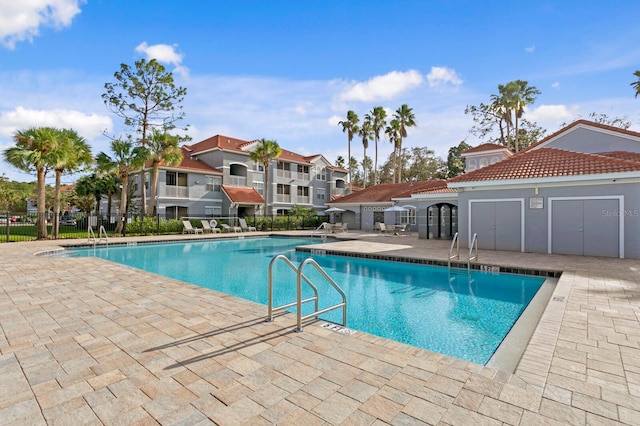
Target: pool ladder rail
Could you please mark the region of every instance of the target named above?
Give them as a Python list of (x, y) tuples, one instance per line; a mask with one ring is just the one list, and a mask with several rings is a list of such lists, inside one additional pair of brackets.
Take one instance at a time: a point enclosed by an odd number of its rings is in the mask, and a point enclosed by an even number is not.
[[(450, 248), (448, 262), (448, 269), (451, 270), (451, 260), (459, 260), (460, 258), (459, 233), (455, 232)], [(467, 260), (467, 269), (469, 273), (470, 267), (472, 261), (478, 261), (478, 246), (477, 233), (474, 233), (472, 239), (469, 249)], [(453, 253), (455, 248), (455, 254)]]
[(96, 237), (92, 227), (88, 226), (87, 234), (88, 236), (88, 242), (93, 242), (94, 246), (99, 243), (105, 242), (105, 245), (108, 245), (108, 237), (105, 229), (103, 225), (101, 225), (99, 229), (99, 235), (97, 240)]
[[(302, 325), (302, 321), (313, 317), (317, 319), (319, 315), (337, 309), (342, 308), (343, 317), (342, 320), (342, 326), (346, 327), (347, 324), (346, 315), (347, 302), (345, 293), (314, 259), (308, 258), (302, 261), (297, 268), (285, 255), (277, 255), (270, 261), (268, 272), (268, 315), (266, 321), (270, 322), (274, 320), (273, 316), (275, 312), (284, 310), (291, 307), (296, 306), (296, 316), (297, 322), (295, 330), (299, 332), (303, 331)], [(296, 273), (296, 301), (276, 307), (273, 306), (273, 267), (278, 261), (282, 261), (292, 270)], [(342, 302), (332, 306), (319, 310), (318, 299), (318, 291), (316, 286), (303, 273), (303, 269), (308, 264), (313, 266), (341, 296)], [(302, 299), (302, 280), (313, 290), (314, 296), (306, 299)], [(302, 315), (302, 303), (314, 302), (314, 312), (306, 315)]]

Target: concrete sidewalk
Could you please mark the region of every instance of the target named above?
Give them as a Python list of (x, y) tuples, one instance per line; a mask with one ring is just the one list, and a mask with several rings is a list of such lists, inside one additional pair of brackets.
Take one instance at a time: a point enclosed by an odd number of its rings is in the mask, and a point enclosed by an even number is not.
[[(640, 265), (639, 261), (481, 251), (480, 264), (565, 271), (514, 375), (362, 333), (348, 336), (312, 324), (302, 333), (293, 332), (295, 317), (283, 314), (274, 322), (265, 324), (266, 307), (192, 285), (92, 258), (33, 256), (36, 251), (52, 251), (71, 241), (0, 244), (0, 424), (284, 424), (523, 424), (638, 424), (640, 417)], [(447, 260), (449, 242), (352, 233), (345, 236), (359, 240), (338, 242), (341, 251), (363, 251), (382, 243), (385, 255)]]

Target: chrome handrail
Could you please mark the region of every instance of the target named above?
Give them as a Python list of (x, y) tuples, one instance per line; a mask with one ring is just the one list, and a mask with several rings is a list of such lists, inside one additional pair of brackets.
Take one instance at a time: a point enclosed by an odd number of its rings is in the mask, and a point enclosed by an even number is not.
[[(106, 230), (102, 224), (99, 229), (99, 238), (98, 243), (102, 242), (103, 236), (104, 234), (104, 240), (106, 245), (108, 245), (108, 238)], [(95, 239), (95, 236), (94, 237)]]
[[(470, 270), (470, 264), (472, 260), (478, 260), (478, 248), (477, 233), (474, 233), (472, 239), (471, 243), (469, 247), (468, 259), (467, 262), (468, 270)], [(475, 250), (475, 253), (472, 257), (472, 254)]]
[[(297, 290), (298, 294), (297, 303), (297, 327), (296, 331), (302, 331), (302, 327), (301, 324), (302, 320), (312, 317), (317, 317), (321, 314), (342, 307), (343, 313), (343, 319), (342, 324), (345, 328), (347, 324), (346, 313), (346, 295), (342, 290), (335, 282), (313, 258), (307, 258), (299, 264), (297, 275)], [(301, 309), (301, 278), (304, 277), (301, 270), (308, 264), (312, 265), (328, 282), (342, 297), (342, 303), (331, 306), (318, 311), (316, 304), (316, 311), (308, 315), (302, 316)]]
[[(346, 296), (344, 292), (314, 259), (308, 258), (302, 261), (297, 268), (286, 256), (281, 254), (274, 257), (269, 264), (268, 273), (268, 313), (266, 321), (273, 321), (274, 312), (282, 310), (296, 305), (296, 310), (297, 324), (296, 331), (302, 331), (302, 321), (309, 318), (313, 317), (317, 318), (319, 315), (341, 307), (343, 308), (343, 316), (342, 325), (346, 327)], [(288, 267), (292, 270), (296, 272), (296, 301), (276, 307), (273, 306), (273, 268), (278, 260), (283, 260)], [(318, 291), (316, 286), (303, 273), (303, 269), (307, 264), (311, 264), (342, 297), (342, 302), (332, 306), (319, 310), (318, 301)], [(302, 281), (306, 282), (314, 292), (314, 296), (306, 299), (302, 299)], [(314, 301), (314, 311), (306, 315), (302, 316), (302, 303)]]
[[(268, 315), (266, 321), (270, 322), (273, 321), (273, 316), (274, 312), (286, 309), (287, 308), (298, 305), (301, 295), (299, 294), (296, 301), (294, 302), (276, 307), (273, 307), (273, 267), (278, 260), (283, 260), (288, 267), (298, 274), (299, 270), (286, 256), (281, 254), (274, 257), (269, 264), (268, 275)], [(307, 282), (314, 292), (314, 297), (303, 300), (301, 303), (306, 303), (311, 301), (315, 301), (315, 310), (318, 311), (318, 291), (316, 287), (306, 276), (302, 275), (301, 278)]]
[[(449, 270), (451, 267), (451, 260), (454, 259), (459, 259), (459, 253), (460, 249), (459, 244), (458, 232), (456, 232), (453, 237), (449, 252), (448, 265)], [(456, 254), (454, 255), (453, 256), (454, 245), (456, 249)]]

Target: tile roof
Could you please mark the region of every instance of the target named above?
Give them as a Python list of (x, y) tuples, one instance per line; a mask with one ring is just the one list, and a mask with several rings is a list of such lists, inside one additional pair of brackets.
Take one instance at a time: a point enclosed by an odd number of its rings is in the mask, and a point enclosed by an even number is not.
[(437, 194), (452, 193), (456, 193), (458, 192), (456, 188), (453, 188), (445, 187), (443, 188), (429, 189), (421, 191), (414, 192), (413, 194)]
[(460, 153), (463, 155), (487, 151), (502, 150), (509, 154), (506, 155), (511, 155), (512, 153), (507, 147), (497, 144), (489, 143), (485, 143), (466, 150)]
[[(191, 152), (183, 146), (181, 149), (182, 150), (183, 158), (181, 162), (178, 166), (165, 166), (164, 162), (160, 162), (160, 167), (166, 167), (170, 168), (181, 169), (204, 172), (211, 174), (215, 174), (219, 175), (223, 173), (221, 171), (197, 159), (191, 158)], [(152, 162), (149, 162), (144, 166), (148, 168), (151, 167)]]
[(593, 175), (609, 173), (615, 173), (640, 171), (640, 162), (626, 160), (602, 155), (581, 153), (553, 148), (540, 148), (532, 151), (527, 150), (521, 151), (509, 158), (495, 164), (472, 171), (449, 180), (449, 183), (527, 179), (584, 175)]
[(263, 204), (264, 200), (262, 196), (253, 188), (247, 187), (242, 187), (223, 185), (221, 187), (230, 200), (234, 203), (247, 204)]
[(430, 189), (446, 188), (446, 180), (430, 180), (428, 181), (406, 182), (394, 184), (382, 184), (366, 188), (348, 195), (333, 200), (330, 204), (349, 203), (361, 203), (384, 202), (389, 202), (394, 198), (398, 198), (409, 197), (411, 194)]
[(301, 155), (288, 150), (282, 149), (282, 153), (281, 154), (278, 158), (278, 160), (290, 161), (298, 163), (309, 164), (311, 164), (307, 157)]
[(246, 153), (249, 154), (243, 148), (255, 141), (248, 141), (221, 135), (216, 135), (212, 137), (191, 145), (186, 145), (184, 146), (194, 152), (192, 154), (197, 154), (203, 151), (214, 149), (228, 150)]
[(627, 151), (609, 151), (611, 152), (607, 152), (597, 153), (600, 155), (606, 156), (608, 157), (621, 159), (633, 161), (640, 162), (640, 153), (631, 152)]

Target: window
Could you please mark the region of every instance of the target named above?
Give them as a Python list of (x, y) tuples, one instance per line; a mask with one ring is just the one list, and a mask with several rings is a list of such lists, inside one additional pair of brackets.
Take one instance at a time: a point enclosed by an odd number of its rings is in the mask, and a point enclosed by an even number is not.
[(485, 167), (488, 165), (488, 161), (487, 158), (482, 158), (480, 161), (480, 168)]
[(320, 188), (316, 189), (316, 199), (319, 200), (325, 200), (325, 196), (326, 190), (323, 188)]
[(323, 168), (317, 168), (316, 173), (316, 179), (319, 180), (326, 180), (326, 168), (322, 167)]
[(253, 187), (256, 191), (262, 195), (264, 195), (264, 183), (262, 182), (253, 182)]
[(221, 216), (222, 212), (222, 210), (221, 206), (205, 206), (205, 216), (208, 217)]
[(282, 195), (290, 195), (290, 185), (277, 184), (277, 194)]
[(150, 178), (148, 173), (145, 173), (145, 189), (148, 190), (149, 190), (150, 184)]
[(300, 196), (309, 196), (309, 187), (305, 187), (299, 186), (297, 188), (297, 195)]
[(254, 170), (258, 172), (264, 172), (264, 165), (259, 163), (255, 163), (254, 166)]
[(468, 162), (468, 170), (475, 170), (476, 168), (476, 160), (474, 159), (469, 159)]
[(500, 158), (497, 156), (493, 156), (490, 163), (493, 164), (494, 164), (500, 161)]
[(222, 178), (217, 176), (207, 176), (206, 179), (207, 183), (206, 185), (206, 189), (207, 191), (211, 191), (220, 192), (221, 188)]
[(187, 175), (186, 173), (174, 172), (168, 172), (170, 171), (166, 172), (166, 185), (169, 186), (188, 186), (187, 183)]

